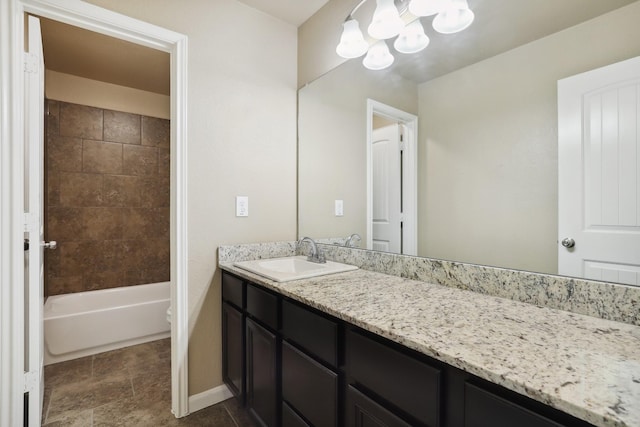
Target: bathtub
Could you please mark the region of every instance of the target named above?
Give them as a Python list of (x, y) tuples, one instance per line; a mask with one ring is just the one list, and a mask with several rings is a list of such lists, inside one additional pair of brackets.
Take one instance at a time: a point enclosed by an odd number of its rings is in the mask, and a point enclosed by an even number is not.
[(170, 337), (170, 325), (167, 321), (167, 313), (170, 303), (170, 282), (158, 283), (60, 295), (48, 297), (44, 305), (43, 315), (44, 325), (44, 364), (46, 365), (78, 358), (146, 342)]

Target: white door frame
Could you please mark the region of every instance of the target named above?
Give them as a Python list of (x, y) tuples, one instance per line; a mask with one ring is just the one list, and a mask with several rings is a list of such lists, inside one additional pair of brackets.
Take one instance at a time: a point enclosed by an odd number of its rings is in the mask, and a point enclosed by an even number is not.
[(171, 298), (172, 314), (171, 331), (172, 411), (177, 418), (188, 414), (188, 341), (187, 208), (186, 155), (187, 127), (187, 36), (80, 1), (54, 0), (2, 0), (0, 4), (0, 146), (0, 302), (1, 306), (0, 357), (0, 425), (22, 425), (24, 377), (24, 276), (22, 238), (23, 231), (24, 183), (23, 174), (24, 136), (23, 93), (24, 81), (22, 60), (24, 41), (24, 13), (30, 13), (166, 52), (171, 55), (171, 225), (170, 230), (171, 252)]
[(371, 99), (367, 99), (367, 136), (366, 140), (367, 184), (367, 199), (366, 228), (367, 234), (366, 241), (367, 249), (371, 249), (373, 244), (372, 225), (373, 172), (372, 161), (373, 115), (379, 115), (404, 124), (407, 130), (405, 141), (405, 158), (411, 160), (403, 162), (403, 253), (409, 255), (417, 255), (417, 157), (417, 139), (418, 117), (414, 115)]

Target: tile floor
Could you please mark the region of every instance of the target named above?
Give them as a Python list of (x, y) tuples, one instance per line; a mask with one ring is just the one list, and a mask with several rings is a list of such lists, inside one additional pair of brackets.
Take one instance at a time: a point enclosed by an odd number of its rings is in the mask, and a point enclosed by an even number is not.
[(182, 419), (176, 419), (170, 411), (170, 339), (165, 339), (83, 358), (45, 366), (45, 389), (42, 427), (72, 426), (76, 427), (95, 426), (192, 426), (247, 427), (253, 426), (247, 414), (239, 407), (234, 398), (194, 413)]

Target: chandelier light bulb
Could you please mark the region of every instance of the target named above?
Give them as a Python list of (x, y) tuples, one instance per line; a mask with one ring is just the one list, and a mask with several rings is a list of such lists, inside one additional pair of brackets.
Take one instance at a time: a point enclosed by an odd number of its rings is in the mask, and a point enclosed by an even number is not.
[(394, 0), (376, 0), (376, 8), (371, 23), (368, 28), (368, 34), (375, 39), (382, 40), (397, 36), (402, 29), (404, 24), (400, 17), (398, 9), (395, 7)]
[(470, 26), (474, 19), (474, 13), (469, 9), (467, 0), (450, 0), (449, 4), (446, 9), (438, 14), (433, 21), (433, 28), (438, 32), (444, 34), (452, 34), (463, 30)]
[(426, 48), (430, 41), (427, 35), (425, 34), (424, 29), (419, 19), (416, 20), (408, 24), (402, 31), (394, 43), (394, 48), (401, 53), (409, 54), (418, 52)]
[(409, 6), (409, 10), (413, 15), (418, 16), (429, 16), (437, 14), (443, 11), (446, 7), (448, 3), (448, 0), (411, 0)]
[(394, 58), (391, 54), (384, 40), (380, 40), (371, 46), (368, 51), (363, 61), (363, 65), (368, 69), (373, 70), (380, 70), (384, 69), (388, 67), (394, 62)]
[(340, 39), (340, 42), (336, 48), (337, 54), (342, 57), (348, 59), (359, 57), (366, 53), (369, 46), (364, 37), (359, 27), (358, 21), (354, 19), (351, 19), (343, 23), (343, 32)]

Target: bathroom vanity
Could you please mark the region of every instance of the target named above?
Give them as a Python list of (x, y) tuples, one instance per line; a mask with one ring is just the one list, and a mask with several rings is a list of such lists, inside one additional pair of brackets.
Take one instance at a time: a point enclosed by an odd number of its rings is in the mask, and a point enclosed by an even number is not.
[(275, 282), (222, 262), (223, 380), (261, 426), (371, 426), (490, 427), (640, 426), (640, 327), (363, 270), (283, 283)]

